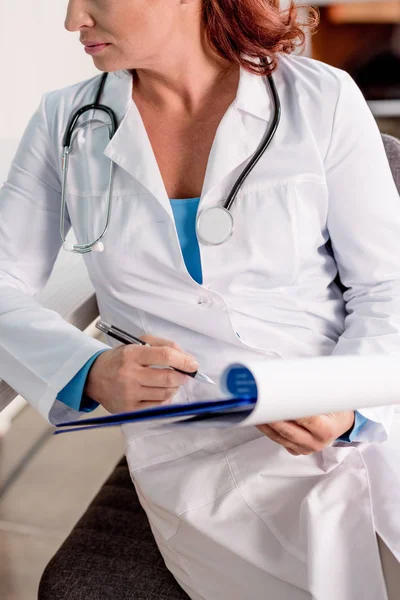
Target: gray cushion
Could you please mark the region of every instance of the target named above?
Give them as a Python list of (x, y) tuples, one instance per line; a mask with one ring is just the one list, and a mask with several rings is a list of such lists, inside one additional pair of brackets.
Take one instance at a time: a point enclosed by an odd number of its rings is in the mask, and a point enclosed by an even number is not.
[(155, 542), (145, 513), (140, 504), (134, 487), (132, 483), (125, 458), (123, 458), (97, 495), (85, 513), (44, 571), (39, 588), (38, 600), (190, 600), (167, 569)]
[(394, 179), (400, 193), (400, 140), (392, 136), (384, 134), (382, 136), (385, 148), (389, 161)]

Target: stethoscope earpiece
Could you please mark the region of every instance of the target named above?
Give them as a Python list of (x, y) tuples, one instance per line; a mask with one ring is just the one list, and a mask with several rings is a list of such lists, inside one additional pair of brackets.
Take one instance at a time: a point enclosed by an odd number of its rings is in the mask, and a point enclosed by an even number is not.
[(93, 245), (92, 250), (94, 252), (103, 252), (104, 250), (104, 245), (102, 242), (98, 241)]
[(68, 252), (72, 252), (74, 248), (74, 244), (70, 241), (65, 241), (63, 244), (63, 250)]
[(85, 250), (85, 252), (82, 252), (82, 249), (77, 245), (70, 241), (65, 241), (63, 244), (63, 250), (69, 252), (82, 253), (87, 253), (92, 251), (95, 252), (103, 252), (104, 250), (104, 245), (102, 242), (98, 241), (93, 244), (90, 248), (90, 244)]

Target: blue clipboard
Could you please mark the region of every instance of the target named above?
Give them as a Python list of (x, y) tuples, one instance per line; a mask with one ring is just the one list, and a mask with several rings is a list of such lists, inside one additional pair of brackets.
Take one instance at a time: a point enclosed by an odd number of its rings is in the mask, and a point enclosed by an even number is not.
[(57, 424), (53, 435), (77, 431), (124, 425), (123, 424), (154, 420), (170, 419), (174, 417), (178, 419), (182, 417), (195, 418), (192, 420), (208, 420), (212, 421), (212, 416), (220, 417), (237, 412), (242, 412), (244, 417), (252, 411), (256, 403), (257, 398), (245, 397), (206, 401), (189, 404), (161, 406), (132, 412), (121, 413), (100, 417), (96, 417)]

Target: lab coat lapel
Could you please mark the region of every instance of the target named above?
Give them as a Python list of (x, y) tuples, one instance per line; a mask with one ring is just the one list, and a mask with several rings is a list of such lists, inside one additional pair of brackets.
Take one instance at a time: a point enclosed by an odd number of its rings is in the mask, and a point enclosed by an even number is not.
[(218, 128), (210, 154), (202, 193), (202, 197), (206, 196), (215, 186), (219, 184), (234, 171), (238, 169), (237, 177), (240, 173), (239, 167), (243, 168), (246, 162), (253, 155), (265, 134), (267, 125), (271, 118), (271, 98), (265, 78), (252, 74), (241, 68), (238, 90), (236, 97), (224, 116)]
[(139, 111), (132, 98), (132, 79), (130, 75), (123, 72), (117, 72), (111, 77), (109, 89), (105, 85), (104, 104), (117, 107), (117, 115), (122, 116), (119, 127), (113, 138), (104, 150), (104, 154), (127, 172), (142, 186), (148, 190), (160, 203), (170, 218), (173, 219), (173, 214), (167, 194), (154, 153)]
[[(271, 98), (265, 79), (241, 69), (237, 96), (225, 114), (218, 128), (209, 157), (202, 194), (202, 198), (235, 170), (240, 170), (255, 152), (263, 137), (271, 117)], [(132, 98), (132, 77), (121, 70), (110, 74), (103, 93), (102, 103), (113, 107), (120, 122), (117, 132), (105, 149), (104, 154), (125, 170), (158, 200), (171, 220), (173, 220), (173, 214), (169, 200), (154, 153), (140, 114)]]

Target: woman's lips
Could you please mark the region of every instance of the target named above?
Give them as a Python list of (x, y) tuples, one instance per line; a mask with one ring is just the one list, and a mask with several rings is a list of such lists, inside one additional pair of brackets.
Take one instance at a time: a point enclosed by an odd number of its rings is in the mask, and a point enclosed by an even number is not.
[(101, 51), (110, 45), (111, 44), (106, 43), (105, 44), (101, 44), (88, 46), (85, 46), (85, 52), (89, 54), (95, 54)]

